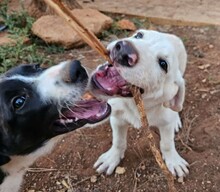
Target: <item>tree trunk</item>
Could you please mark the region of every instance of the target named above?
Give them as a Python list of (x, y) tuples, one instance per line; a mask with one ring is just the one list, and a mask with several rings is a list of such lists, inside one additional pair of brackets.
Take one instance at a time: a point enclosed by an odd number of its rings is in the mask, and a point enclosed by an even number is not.
[[(38, 17), (42, 15), (48, 14), (52, 14), (54, 13), (47, 5), (44, 1), (45, 0), (29, 0), (30, 2), (30, 6), (32, 7), (36, 7), (34, 8), (38, 10), (34, 11), (38, 13), (36, 16)], [(79, 9), (83, 7), (76, 1), (78, 0), (63, 0), (64, 4), (66, 4), (70, 9), (74, 9), (78, 8)]]

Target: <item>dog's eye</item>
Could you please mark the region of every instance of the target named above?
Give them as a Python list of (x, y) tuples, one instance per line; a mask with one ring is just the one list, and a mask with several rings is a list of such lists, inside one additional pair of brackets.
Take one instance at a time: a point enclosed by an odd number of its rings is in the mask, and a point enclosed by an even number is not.
[(43, 70), (40, 65), (41, 64), (36, 64), (35, 63), (34, 68), (36, 71), (40, 71)]
[(25, 96), (17, 96), (19, 97), (15, 97), (12, 101), (13, 108), (16, 110), (20, 109), (24, 106), (26, 98)]
[(139, 32), (133, 37), (137, 39), (142, 39), (143, 37), (143, 33)]
[(34, 67), (36, 70), (40, 68), (40, 64), (35, 64)]
[(161, 68), (167, 73), (168, 69), (168, 67), (167, 62), (163, 59), (160, 58), (158, 61)]

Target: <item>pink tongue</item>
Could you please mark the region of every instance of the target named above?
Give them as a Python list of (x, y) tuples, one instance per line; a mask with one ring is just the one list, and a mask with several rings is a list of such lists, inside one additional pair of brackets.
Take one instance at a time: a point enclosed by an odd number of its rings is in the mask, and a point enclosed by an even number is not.
[(125, 86), (127, 83), (120, 75), (117, 70), (113, 67), (109, 67), (105, 66), (108, 67), (105, 70), (97, 72), (96, 74), (96, 78), (100, 85), (106, 90), (110, 93), (113, 94), (117, 94), (121, 87)]
[(91, 100), (87, 101), (85, 100), (77, 102), (77, 104), (69, 111), (64, 115), (68, 118), (74, 117), (80, 119), (88, 119), (88, 118), (100, 115), (104, 110), (106, 106), (106, 104), (105, 102), (101, 102), (97, 100), (93, 99), (95, 100)]

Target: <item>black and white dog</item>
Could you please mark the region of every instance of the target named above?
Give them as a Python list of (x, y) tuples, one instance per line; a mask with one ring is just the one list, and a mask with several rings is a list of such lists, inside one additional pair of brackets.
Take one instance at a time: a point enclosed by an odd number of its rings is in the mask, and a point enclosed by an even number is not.
[(106, 118), (110, 113), (110, 106), (105, 102), (101, 102), (95, 99), (89, 100), (85, 100), (81, 99), (87, 86), (88, 80), (88, 76), (86, 71), (81, 65), (79, 61), (66, 61), (47, 69), (43, 69), (38, 65), (21, 65), (10, 70), (0, 77), (0, 192), (17, 192), (22, 182), (22, 179), (27, 167), (31, 165), (37, 158), (49, 152), (57, 141), (63, 136), (60, 135), (84, 126), (86, 123), (91, 124), (96, 123)]

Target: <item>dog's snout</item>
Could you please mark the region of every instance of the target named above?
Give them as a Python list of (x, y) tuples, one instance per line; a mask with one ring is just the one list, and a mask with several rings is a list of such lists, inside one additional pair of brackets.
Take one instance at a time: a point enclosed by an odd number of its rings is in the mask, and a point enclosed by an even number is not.
[(64, 67), (64, 71), (62, 75), (62, 78), (64, 82), (69, 83), (76, 83), (84, 81), (88, 79), (88, 75), (85, 69), (81, 64), (80, 61), (76, 60), (72, 61), (71, 61), (67, 63)]
[(129, 42), (124, 40), (125, 41), (118, 41), (115, 45), (113, 49), (111, 54), (110, 54), (113, 60), (122, 65), (132, 67), (130, 66), (134, 66), (137, 63), (138, 59), (138, 54), (136, 50), (133, 45)]

